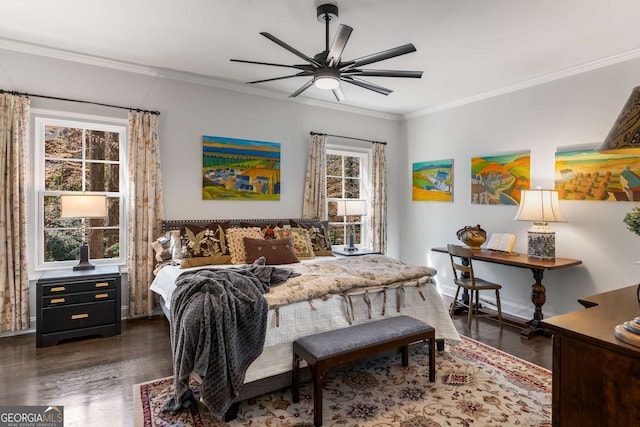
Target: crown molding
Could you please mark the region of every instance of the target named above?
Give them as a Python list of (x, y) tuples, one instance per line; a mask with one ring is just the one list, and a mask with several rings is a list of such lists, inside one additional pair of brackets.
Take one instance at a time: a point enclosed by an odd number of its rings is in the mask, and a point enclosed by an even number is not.
[(113, 69), (121, 71), (190, 83), (258, 96), (298, 103), (315, 107), (330, 109), (356, 114), (396, 121), (402, 120), (402, 115), (389, 113), (309, 98), (285, 98), (282, 93), (261, 88), (253, 87), (208, 76), (165, 68), (149, 66), (127, 62), (38, 45), (0, 37), (0, 49), (46, 57), (94, 66)]
[(634, 59), (640, 57), (640, 47), (614, 55), (585, 63), (576, 66), (523, 81), (518, 83), (457, 100), (452, 102), (423, 109), (403, 115), (404, 120), (410, 119), (462, 106), (468, 104), (498, 96), (528, 88), (572, 76), (601, 68)]

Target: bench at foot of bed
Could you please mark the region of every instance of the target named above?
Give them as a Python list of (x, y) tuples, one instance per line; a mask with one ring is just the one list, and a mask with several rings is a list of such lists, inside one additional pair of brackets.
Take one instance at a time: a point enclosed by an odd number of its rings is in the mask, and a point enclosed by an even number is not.
[(409, 344), (420, 341), (428, 341), (429, 349), (429, 381), (435, 382), (435, 357), (436, 351), (435, 328), (421, 321), (408, 316), (398, 316), (383, 319), (376, 321), (304, 337), (297, 340), (293, 343), (293, 371), (292, 376), (293, 402), (299, 402), (300, 361), (305, 360), (311, 369), (314, 392), (314, 425), (318, 427), (322, 425), (322, 392), (324, 377), (327, 370), (365, 357), (370, 355), (400, 348), (402, 352), (402, 366), (408, 366), (409, 350)]

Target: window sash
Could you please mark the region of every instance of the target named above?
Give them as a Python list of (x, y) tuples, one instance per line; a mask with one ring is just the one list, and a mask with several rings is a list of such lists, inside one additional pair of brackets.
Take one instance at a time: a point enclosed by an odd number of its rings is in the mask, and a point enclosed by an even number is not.
[[(51, 227), (45, 227), (44, 209), (46, 197), (72, 193), (75, 191), (45, 189), (45, 164), (47, 160), (81, 162), (83, 172), (81, 177), (82, 191), (86, 191), (92, 194), (104, 194), (110, 199), (117, 199), (119, 224), (106, 224), (102, 226), (92, 226), (92, 229), (110, 233), (117, 229), (118, 256), (108, 258), (91, 258), (92, 263), (97, 265), (106, 264), (124, 264), (126, 257), (126, 190), (127, 152), (126, 148), (128, 137), (127, 128), (128, 120), (99, 116), (36, 109), (32, 109), (32, 117), (34, 117), (34, 150), (33, 175), (34, 188), (32, 216), (35, 224), (32, 234), (34, 243), (33, 248), (35, 264), (33, 269), (37, 271), (58, 268), (70, 267), (77, 264), (77, 259), (65, 261), (46, 261), (45, 257), (46, 241), (46, 233), (53, 231), (75, 230), (73, 226)], [(84, 129), (84, 131), (104, 131), (118, 134), (118, 160), (93, 159), (87, 157), (87, 144), (83, 136), (82, 158), (59, 158), (45, 155), (45, 130), (47, 126)], [(118, 191), (87, 191), (88, 178), (86, 168), (91, 163), (118, 166), (117, 179)]]

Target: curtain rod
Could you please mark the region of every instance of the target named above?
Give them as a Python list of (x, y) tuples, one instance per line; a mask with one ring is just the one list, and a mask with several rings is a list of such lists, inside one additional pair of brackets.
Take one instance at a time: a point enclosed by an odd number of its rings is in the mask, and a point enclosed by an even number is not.
[(160, 115), (160, 111), (154, 111), (122, 106), (101, 103), (90, 101), (80, 100), (65, 98), (44, 95), (34, 94), (23, 92), (11, 91), (0, 89), (0, 94), (5, 93), (12, 95), (18, 96), (31, 97), (36, 97), (55, 100), (66, 101), (96, 105), (129, 110), (134, 111), (153, 114), (156, 115)]
[(310, 134), (311, 135), (329, 136), (334, 137), (348, 139), (361, 141), (374, 143), (377, 144), (381, 144), (385, 145), (388, 143), (383, 141), (378, 141), (365, 139), (353, 137), (344, 136), (331, 134), (322, 133), (311, 131)]

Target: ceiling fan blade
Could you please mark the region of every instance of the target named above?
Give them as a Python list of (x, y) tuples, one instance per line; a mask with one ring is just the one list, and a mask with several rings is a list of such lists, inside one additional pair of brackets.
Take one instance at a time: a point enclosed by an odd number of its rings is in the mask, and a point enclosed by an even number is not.
[(346, 98), (343, 92), (340, 87), (337, 88), (332, 90), (332, 91), (338, 102), (341, 102), (345, 100)]
[(282, 47), (297, 56), (313, 65), (314, 67), (319, 68), (321, 67), (321, 64), (312, 58), (309, 57), (276, 37), (266, 32), (261, 32), (260, 34)]
[(341, 72), (341, 74), (349, 76), (379, 77), (396, 77), (417, 78), (421, 78), (423, 73), (422, 71), (391, 70), (370, 70), (351, 69)]
[(346, 25), (340, 24), (328, 53), (326, 61), (328, 67), (333, 67), (340, 63), (340, 58), (353, 29), (352, 27)]
[(293, 65), (289, 65), (272, 63), (256, 61), (245, 60), (235, 59), (230, 59), (230, 61), (244, 63), (261, 65), (274, 66), (290, 68), (298, 69), (303, 70), (309, 70), (309, 71), (313, 70), (313, 66), (305, 64)]
[(414, 45), (410, 43), (404, 45), (373, 54), (362, 57), (349, 62), (344, 65), (341, 69), (341, 71), (345, 71), (351, 69), (376, 62), (382, 61), (388, 59), (410, 53), (417, 51)]
[(284, 76), (280, 77), (265, 79), (253, 81), (246, 82), (246, 84), (250, 84), (261, 83), (265, 82), (274, 81), (290, 78), (304, 76), (312, 76), (313, 74), (312, 72), (308, 71), (302, 71), (304, 72), (297, 73), (293, 75)]
[(310, 87), (313, 83), (313, 79), (311, 79), (300, 88), (290, 95), (289, 98), (296, 97)]
[(383, 87), (363, 80), (348, 76), (341, 76), (341, 80), (355, 85), (384, 95), (388, 95), (394, 91)]

